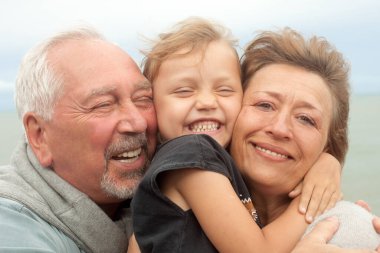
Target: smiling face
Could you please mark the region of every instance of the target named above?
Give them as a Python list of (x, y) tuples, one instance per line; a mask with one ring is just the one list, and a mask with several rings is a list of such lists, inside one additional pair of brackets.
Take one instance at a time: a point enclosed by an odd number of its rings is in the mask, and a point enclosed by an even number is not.
[(149, 157), (153, 154), (155, 147), (156, 124), (155, 113), (152, 100), (152, 92), (150, 83), (146, 80), (132, 59), (119, 48), (109, 43), (95, 40), (75, 40), (64, 42), (49, 53), (48, 58), (56, 72), (62, 74), (64, 85), (63, 93), (57, 102), (51, 120), (46, 123), (46, 133), (52, 167), (56, 173), (75, 187), (85, 193), (97, 203), (114, 203), (131, 196), (142, 176)]
[(242, 91), (239, 67), (237, 56), (231, 47), (226, 43), (222, 41), (214, 41), (207, 46), (204, 53), (199, 50), (184, 56), (174, 56), (164, 61), (160, 67), (158, 75), (153, 82), (154, 98), (154, 102), (157, 114), (157, 119), (160, 133), (164, 140), (170, 139), (187, 134), (208, 134), (218, 141), (223, 146), (227, 146), (230, 140), (234, 124), (241, 107)]
[(323, 79), (318, 75), (298, 67), (280, 64), (272, 64), (262, 68), (252, 77), (244, 94), (242, 109), (236, 122), (231, 147), (231, 153), (249, 186), (267, 194), (287, 194), (303, 177), (324, 149), (327, 142), (329, 128), (332, 116), (332, 97)]

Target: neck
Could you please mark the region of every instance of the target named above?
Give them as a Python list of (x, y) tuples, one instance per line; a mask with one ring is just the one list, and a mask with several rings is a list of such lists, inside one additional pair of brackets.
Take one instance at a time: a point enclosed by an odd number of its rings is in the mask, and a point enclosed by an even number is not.
[(264, 226), (270, 223), (281, 215), (288, 207), (291, 201), (291, 199), (286, 195), (273, 195), (263, 194), (262, 191), (252, 187), (248, 187), (250, 192), (253, 200), (253, 203), (256, 209), (260, 219), (262, 225)]
[(121, 208), (123, 205), (123, 203), (111, 203), (107, 204), (99, 204), (99, 206), (113, 221), (117, 220), (119, 216), (119, 212)]

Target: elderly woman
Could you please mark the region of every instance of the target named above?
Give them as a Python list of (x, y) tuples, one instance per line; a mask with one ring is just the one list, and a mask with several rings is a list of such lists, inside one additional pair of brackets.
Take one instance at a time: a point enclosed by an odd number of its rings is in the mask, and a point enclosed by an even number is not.
[[(284, 29), (278, 33), (272, 32), (263, 32), (247, 47), (242, 64), (243, 81), (245, 90), (242, 109), (236, 123), (231, 145), (231, 153), (251, 194), (261, 221), (264, 226), (277, 219), (288, 207), (291, 202), (287, 194), (305, 175), (311, 166), (324, 151), (336, 157), (342, 165), (348, 148), (347, 125), (349, 110), (349, 98), (348, 67), (341, 54), (334, 49), (328, 42), (321, 38), (314, 37), (307, 41), (296, 32), (290, 29)], [(371, 222), (372, 216), (362, 208), (347, 202), (341, 202), (324, 216), (332, 213), (340, 218), (341, 228), (331, 242), (343, 247), (357, 248), (361, 247), (375, 249), (380, 243), (380, 237), (374, 230)], [(292, 229), (291, 224), (283, 230), (288, 231)]]

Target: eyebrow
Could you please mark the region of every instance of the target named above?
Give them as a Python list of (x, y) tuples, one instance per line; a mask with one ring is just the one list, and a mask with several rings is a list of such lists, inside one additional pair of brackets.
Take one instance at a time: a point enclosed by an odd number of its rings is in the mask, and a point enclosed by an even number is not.
[(115, 90), (116, 90), (116, 86), (112, 86), (108, 87), (102, 87), (98, 89), (94, 89), (92, 90), (87, 94), (86, 95), (82, 103), (85, 104), (92, 100), (93, 98), (98, 97), (109, 94)]
[[(106, 86), (108, 87), (103, 87), (96, 89), (91, 90), (88, 95), (87, 94), (85, 98), (83, 101), (84, 104), (88, 103), (90, 100), (96, 97), (100, 97), (101, 96), (110, 94), (118, 88), (115, 86)], [(135, 90), (148, 90), (152, 88), (151, 84), (148, 80), (144, 80), (144, 81), (134, 84), (133, 86)]]
[(152, 85), (151, 84), (148, 80), (145, 80), (141, 82), (135, 84), (134, 87), (137, 90), (142, 89), (149, 90), (147, 89), (152, 89)]
[[(309, 109), (318, 111), (322, 113), (322, 112), (321, 108), (317, 107), (310, 103), (306, 101), (302, 101), (297, 103), (297, 107), (301, 107)], [(258, 92), (267, 94), (281, 101), (284, 100), (283, 95), (279, 93), (270, 91), (258, 91)]]

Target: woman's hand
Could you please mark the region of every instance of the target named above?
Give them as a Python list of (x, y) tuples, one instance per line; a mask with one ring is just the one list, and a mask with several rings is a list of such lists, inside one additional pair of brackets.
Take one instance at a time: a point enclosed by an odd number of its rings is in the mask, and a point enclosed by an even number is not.
[(314, 217), (333, 207), (336, 203), (338, 201), (342, 199), (343, 195), (340, 189), (341, 171), (341, 166), (335, 157), (327, 153), (322, 153), (320, 157), (306, 175), (303, 180), (293, 191), (289, 193), (289, 197), (293, 198), (301, 193), (301, 198), (299, 207), (299, 211), (304, 214), (306, 214), (306, 221), (310, 223), (313, 221)]
[[(373, 220), (373, 225), (377, 233), (380, 234), (380, 217), (375, 216)], [(367, 210), (369, 212), (371, 212), (371, 209), (368, 203), (363, 200), (359, 200), (354, 203), (356, 204)]]
[(345, 249), (332, 245), (328, 245), (327, 243), (332, 237), (337, 230), (339, 226), (338, 220), (332, 217), (324, 220), (318, 223), (314, 229), (299, 242), (291, 253), (306, 253), (304, 252), (322, 253), (326, 252), (333, 253), (376, 253), (374, 252), (380, 253), (380, 245), (377, 249), (377, 251), (366, 249)]

